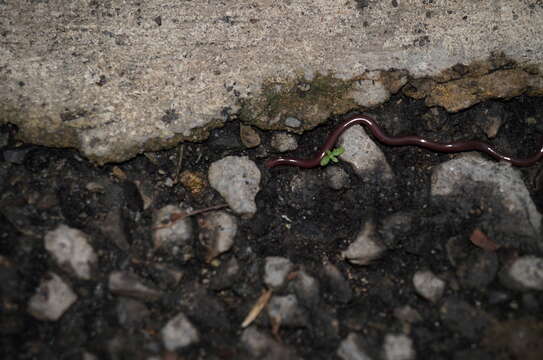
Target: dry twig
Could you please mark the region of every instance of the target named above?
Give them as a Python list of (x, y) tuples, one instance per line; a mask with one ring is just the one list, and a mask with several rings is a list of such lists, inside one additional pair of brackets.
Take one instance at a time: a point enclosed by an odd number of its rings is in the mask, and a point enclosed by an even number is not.
[(262, 311), (267, 305), (270, 299), (272, 294), (272, 290), (268, 289), (269, 290), (264, 291), (255, 304), (249, 313), (241, 324), (242, 328), (245, 328), (251, 324), (259, 315)]
[(226, 204), (221, 204), (219, 205), (212, 206), (205, 208), (196, 210), (189, 212), (182, 212), (174, 213), (170, 215), (170, 222), (166, 224), (158, 226), (153, 228), (153, 230), (159, 230), (157, 229), (167, 228), (171, 226), (177, 221), (184, 219), (188, 217), (196, 215), (210, 211), (224, 208), (229, 206)]

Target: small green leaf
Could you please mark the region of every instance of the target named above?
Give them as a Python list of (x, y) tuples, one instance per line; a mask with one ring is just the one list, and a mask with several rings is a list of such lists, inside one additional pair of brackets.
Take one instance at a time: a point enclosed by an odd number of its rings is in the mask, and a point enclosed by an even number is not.
[(332, 152), (332, 153), (334, 156), (338, 156), (344, 153), (345, 151), (346, 150), (342, 147), (341, 147), (334, 149)]
[(322, 165), (320, 166), (325, 166), (329, 163), (330, 159), (330, 157), (326, 156), (322, 158), (320, 164)]
[(340, 161), (336, 157), (344, 153), (345, 151), (343, 147), (339, 147), (332, 150), (333, 151), (327, 150), (326, 149), (325, 154), (320, 163), (322, 165), (320, 166), (325, 166), (329, 164), (330, 161), (337, 163)]

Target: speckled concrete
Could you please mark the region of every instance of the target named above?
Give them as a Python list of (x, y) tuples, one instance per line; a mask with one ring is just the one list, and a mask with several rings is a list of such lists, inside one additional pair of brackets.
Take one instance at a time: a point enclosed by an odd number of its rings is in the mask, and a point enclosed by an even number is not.
[[(152, 0), (139, 2), (81, 0), (77, 1), (49, 0), (38, 1), (0, 0), (0, 122), (12, 122), (19, 126), (21, 139), (38, 144), (75, 147), (98, 163), (125, 160), (141, 152), (174, 145), (178, 141), (204, 139), (210, 128), (219, 125), (231, 115), (239, 113), (244, 121), (266, 128), (282, 128), (285, 117), (294, 116), (302, 122), (301, 131), (311, 127), (331, 114), (340, 113), (357, 106), (369, 107), (382, 102), (408, 82), (424, 77), (449, 80), (464, 76), (466, 67), (454, 68), (458, 63), (469, 67), (478, 62), (490, 62), (487, 73), (502, 67), (520, 69), (528, 78), (517, 93), (541, 91), (543, 39), (543, 3), (535, 0), (501, 0), (477, 2), (471, 0), (441, 1), (432, 0), (352, 1), (306, 0), (295, 1), (241, 0), (233, 2)], [(296, 89), (309, 94), (298, 112), (290, 114), (288, 98)], [(276, 95), (287, 108), (263, 115), (257, 111), (274, 103)], [(429, 104), (445, 106), (434, 96)], [(493, 68), (496, 56), (502, 60)], [(369, 84), (377, 90), (367, 92)]]

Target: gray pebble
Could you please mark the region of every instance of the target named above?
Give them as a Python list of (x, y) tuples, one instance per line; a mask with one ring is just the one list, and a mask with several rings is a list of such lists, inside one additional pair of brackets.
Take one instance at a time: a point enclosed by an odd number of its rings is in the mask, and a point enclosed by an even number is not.
[(155, 248), (166, 248), (172, 251), (174, 255), (181, 251), (182, 251), (185, 257), (189, 257), (192, 252), (192, 247), (189, 240), (192, 238), (193, 234), (191, 219), (187, 217), (179, 219), (177, 217), (187, 212), (176, 205), (166, 205), (154, 214), (153, 225), (153, 238)]
[(349, 175), (345, 170), (338, 166), (327, 166), (325, 172), (326, 182), (329, 187), (335, 190), (339, 190), (349, 185)]
[(340, 344), (337, 350), (337, 354), (341, 359), (346, 360), (370, 360), (373, 358), (368, 355), (366, 350), (363, 344), (362, 337), (355, 333), (351, 332)]
[(359, 233), (355, 240), (351, 243), (347, 249), (341, 253), (342, 257), (346, 259), (350, 262), (357, 265), (368, 265), (373, 261), (381, 257), (386, 249), (376, 237), (375, 231), (375, 227), (371, 222), (367, 222), (364, 226), (363, 230)]
[(409, 213), (402, 212), (398, 212), (388, 216), (383, 219), (379, 228), (378, 233), (384, 244), (388, 248), (395, 248), (401, 239), (407, 235), (411, 229), (413, 220), (413, 215)]
[(503, 285), (512, 289), (525, 291), (528, 290), (543, 290), (543, 259), (539, 257), (528, 255), (516, 259), (511, 263), (505, 266), (500, 273), (500, 279)]
[(267, 312), (269, 317), (273, 323), (281, 324), (282, 326), (293, 327), (301, 327), (307, 325), (307, 314), (300, 305), (299, 307), (298, 301), (295, 295), (289, 294), (290, 295), (280, 296), (276, 295), (271, 298), (267, 306)]
[(293, 360), (298, 358), (291, 349), (273, 339), (265, 333), (260, 331), (255, 327), (251, 326), (244, 330), (241, 337), (241, 342), (253, 360), (254, 359), (279, 360)]
[(198, 331), (187, 318), (184, 313), (180, 312), (173, 318), (162, 328), (161, 333), (163, 343), (166, 349), (170, 351), (173, 351), (184, 348), (195, 343), (199, 342), (200, 338)]
[(212, 188), (219, 192), (226, 201), (232, 210), (238, 214), (249, 217), (253, 216), (256, 211), (255, 197), (260, 189), (259, 185), (261, 177), (261, 174), (256, 164), (247, 157), (228, 156), (211, 164), (208, 174), (209, 182)]
[(466, 154), (457, 158), (438, 165), (433, 169), (431, 188), (431, 194), (435, 203), (456, 212), (467, 212), (474, 207), (484, 208), (483, 213), (478, 217), (482, 228), (488, 228), (487, 235), (495, 241), (498, 245), (520, 249), (531, 249), (535, 251), (543, 251), (543, 244), (540, 240), (541, 222), (542, 216), (538, 211), (521, 176), (520, 172), (509, 164), (491, 161), (474, 154)]
[(285, 125), (292, 128), (297, 128), (301, 126), (302, 124), (300, 120), (294, 117), (287, 117), (285, 120)]
[(164, 180), (164, 184), (165, 186), (170, 188), (174, 186), (175, 184), (175, 183), (172, 178), (168, 177)]
[(281, 257), (268, 257), (265, 259), (264, 272), (264, 282), (269, 288), (276, 289), (282, 287), (288, 274), (292, 271), (293, 265), (289, 259)]
[(383, 347), (383, 356), (385, 360), (410, 360), (414, 359), (416, 354), (414, 349), (412, 340), (407, 336), (403, 334), (387, 334), (385, 337)]
[[(393, 180), (393, 173), (383, 153), (370, 137), (366, 133), (362, 126), (355, 125), (344, 132), (341, 136), (338, 142), (338, 146), (342, 146), (346, 151), (340, 156), (341, 160), (348, 162), (359, 177), (366, 181), (374, 182), (378, 180), (380, 182)], [(378, 179), (374, 176), (378, 173)]]
[(237, 221), (235, 217), (223, 211), (213, 211), (198, 217), (199, 230), (199, 241), (209, 250), (205, 260), (209, 261), (221, 254), (230, 250), (234, 243), (234, 239), (237, 232)]
[(493, 102), (489, 102), (484, 104), (481, 112), (476, 115), (476, 123), (480, 126), (487, 136), (487, 137), (491, 139), (496, 137), (507, 115), (505, 108), (505, 104), (501, 103)]
[(91, 278), (91, 270), (96, 264), (98, 260), (93, 248), (89, 244), (87, 235), (79, 230), (67, 226), (62, 224), (58, 226), (55, 230), (47, 232), (44, 239), (46, 250), (52, 255), (59, 266), (73, 273), (79, 278), (87, 280)]
[(69, 285), (64, 282), (61, 277), (54, 273), (49, 273), (46, 278), (42, 279), (39, 287), (29, 301), (28, 308), (29, 313), (39, 320), (57, 321), (72, 304), (76, 302), (77, 296), (72, 290)]
[(432, 302), (437, 302), (441, 297), (445, 289), (445, 282), (430, 271), (417, 271), (413, 277), (413, 284), (415, 288), (416, 292), (424, 298)]
[(306, 306), (310, 308), (316, 306), (319, 302), (319, 283), (317, 279), (311, 276), (304, 270), (297, 271), (297, 275), (289, 284), (289, 288), (291, 287), (297, 298)]
[(291, 151), (297, 149), (298, 145), (297, 141), (295, 136), (291, 134), (282, 132), (272, 134), (271, 145), (276, 151), (280, 152), (284, 152)]

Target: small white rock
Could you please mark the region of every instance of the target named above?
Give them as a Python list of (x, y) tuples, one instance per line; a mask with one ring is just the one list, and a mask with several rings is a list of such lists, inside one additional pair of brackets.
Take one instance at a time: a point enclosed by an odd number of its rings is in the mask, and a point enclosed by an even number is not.
[(496, 137), (504, 121), (503, 117), (499, 116), (486, 116), (482, 122), (481, 123), (482, 128), (488, 138), (492, 139)]
[(88, 236), (84, 233), (77, 229), (71, 228), (63, 224), (58, 226), (55, 230), (47, 232), (44, 239), (46, 250), (52, 255), (59, 266), (73, 272), (77, 277), (87, 280), (91, 278), (91, 271), (97, 262), (97, 257), (93, 249), (88, 242)]
[(254, 359), (278, 359), (285, 360), (298, 359), (298, 358), (293, 350), (276, 341), (267, 334), (258, 330), (255, 326), (251, 326), (244, 330), (241, 336), (241, 342), (253, 360)]
[(337, 351), (337, 355), (344, 360), (370, 360), (372, 359), (366, 352), (362, 344), (360, 335), (351, 332), (340, 344)]
[(175, 317), (171, 319), (161, 331), (162, 341), (167, 350), (172, 351), (184, 348), (192, 344), (196, 343), (200, 340), (198, 331), (184, 314), (185, 313), (178, 313)]
[(339, 166), (327, 166), (325, 172), (326, 180), (329, 187), (335, 190), (339, 190), (343, 188), (349, 184), (349, 174)]
[(340, 137), (337, 145), (343, 147), (345, 151), (339, 158), (351, 164), (355, 172), (360, 178), (370, 180), (369, 176), (378, 171), (380, 181), (385, 180), (389, 181), (393, 179), (393, 172), (388, 163), (384, 154), (370, 137), (366, 133), (362, 126), (355, 125), (345, 131)]
[(426, 299), (432, 302), (436, 302), (440, 299), (444, 292), (446, 283), (430, 271), (417, 271), (413, 277), (413, 284), (417, 293)]
[(281, 257), (268, 257), (265, 259), (264, 274), (264, 283), (270, 288), (275, 289), (279, 288), (283, 285), (287, 275), (292, 270), (293, 266), (289, 259)]
[(241, 337), (241, 341), (244, 345), (250, 354), (256, 358), (260, 358), (262, 356), (268, 351), (269, 347), (274, 346), (274, 340), (266, 334), (258, 331), (256, 327), (252, 326), (244, 330)]
[(295, 327), (300, 326), (305, 326), (307, 322), (306, 314), (298, 304), (297, 296), (290, 294), (285, 296), (273, 296), (270, 300), (267, 307), (268, 316), (276, 323), (287, 326), (291, 326)]
[(260, 189), (259, 186), (261, 174), (256, 164), (247, 157), (228, 156), (211, 164), (208, 174), (210, 186), (220, 193), (226, 201), (231, 209), (238, 214), (250, 217), (256, 212), (256, 206), (255, 199), (256, 195)]
[(294, 135), (283, 132), (273, 134), (271, 141), (271, 147), (280, 152), (283, 152), (295, 150), (298, 146), (297, 140)]
[(187, 217), (183, 219), (176, 219), (180, 214), (184, 214), (186, 211), (175, 205), (166, 205), (155, 213), (153, 221), (153, 226), (154, 230), (153, 235), (155, 249), (164, 246), (181, 247), (185, 246), (192, 236), (193, 231), (190, 219)]
[(302, 123), (301, 122), (300, 120), (294, 117), (287, 117), (285, 120), (285, 125), (292, 128), (296, 128), (300, 127)]
[(529, 255), (517, 258), (510, 264), (504, 268), (500, 275), (501, 282), (508, 287), (517, 290), (543, 290), (543, 259), (538, 257)]
[(38, 319), (43, 320), (55, 321), (59, 319), (70, 306), (77, 300), (77, 296), (72, 290), (59, 276), (54, 273), (49, 273), (48, 278), (44, 278), (36, 292), (29, 301), (28, 309), (29, 313)]
[(507, 163), (491, 161), (476, 154), (467, 154), (440, 164), (434, 167), (431, 180), (431, 196), (449, 196), (448, 202), (451, 206), (458, 202), (458, 208), (464, 208), (466, 199), (461, 195), (467, 192), (471, 195), (470, 201), (479, 204), (485, 204), (485, 212), (495, 209), (501, 209), (490, 213), (495, 225), (495, 232), (508, 234), (517, 238), (512, 244), (518, 247), (536, 248), (543, 251), (543, 242), (539, 241), (541, 234), (542, 217), (534, 203), (519, 170)]
[(315, 278), (311, 276), (304, 270), (297, 271), (297, 275), (291, 283), (295, 294), (301, 300), (303, 304), (310, 307), (316, 305), (319, 301), (319, 282)]
[(223, 211), (216, 211), (207, 213), (198, 218), (198, 223), (200, 228), (199, 237), (200, 242), (208, 249), (207, 261), (209, 261), (221, 254), (230, 250), (234, 243), (234, 239), (237, 232), (237, 222), (235, 217)]
[(407, 336), (403, 334), (395, 335), (391, 334), (387, 334), (384, 341), (383, 348), (383, 354), (385, 360), (411, 360), (415, 358), (415, 351), (413, 347), (413, 343), (411, 339)]
[(357, 237), (349, 246), (346, 250), (341, 253), (342, 257), (357, 265), (368, 265), (374, 260), (380, 257), (386, 249), (376, 238), (374, 225), (370, 222), (367, 222), (362, 230)]

